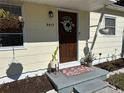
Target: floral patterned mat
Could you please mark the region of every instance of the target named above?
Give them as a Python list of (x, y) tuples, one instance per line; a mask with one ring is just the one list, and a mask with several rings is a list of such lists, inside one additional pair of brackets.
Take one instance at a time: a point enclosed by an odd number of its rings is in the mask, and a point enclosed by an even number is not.
[(88, 72), (93, 71), (93, 69), (92, 68), (81, 65), (81, 66), (72, 67), (63, 69), (61, 72), (65, 75), (68, 76), (73, 76), (82, 74)]

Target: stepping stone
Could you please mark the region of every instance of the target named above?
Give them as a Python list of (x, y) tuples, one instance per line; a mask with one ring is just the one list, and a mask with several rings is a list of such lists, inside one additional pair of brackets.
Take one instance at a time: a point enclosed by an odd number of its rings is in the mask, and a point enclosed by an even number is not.
[(93, 79), (95, 80), (91, 80), (77, 85), (75, 86), (74, 87), (74, 93), (94, 93), (98, 91), (107, 87), (108, 85), (104, 82), (103, 81), (98, 79)]

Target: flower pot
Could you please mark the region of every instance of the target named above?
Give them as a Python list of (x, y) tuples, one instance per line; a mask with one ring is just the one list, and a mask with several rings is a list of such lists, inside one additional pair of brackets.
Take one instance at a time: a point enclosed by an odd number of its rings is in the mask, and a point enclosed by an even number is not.
[(18, 33), (22, 32), (23, 24), (23, 22), (20, 22), (18, 18), (11, 17), (9, 18), (0, 18), (0, 32), (4, 33), (8, 32), (6, 33), (12, 33), (10, 32), (14, 33)]
[(92, 67), (92, 61), (91, 63), (87, 63), (88, 68), (89, 67)]
[(53, 69), (55, 69), (59, 66), (58, 61), (50, 61), (50, 67)]

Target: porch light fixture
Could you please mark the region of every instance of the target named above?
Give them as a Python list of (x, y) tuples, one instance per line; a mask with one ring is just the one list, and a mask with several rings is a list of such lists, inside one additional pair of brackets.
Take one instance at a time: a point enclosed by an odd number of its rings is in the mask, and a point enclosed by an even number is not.
[(48, 13), (49, 17), (52, 18), (54, 17), (53, 11), (50, 10)]

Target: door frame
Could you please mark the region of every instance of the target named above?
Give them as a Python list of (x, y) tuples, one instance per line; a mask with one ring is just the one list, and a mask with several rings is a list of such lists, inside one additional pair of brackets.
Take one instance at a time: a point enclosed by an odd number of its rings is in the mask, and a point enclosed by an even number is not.
[[(76, 13), (77, 14), (77, 60), (76, 61), (72, 61), (72, 62), (60, 63), (60, 55), (57, 56), (59, 57), (59, 69), (67, 68), (67, 67), (73, 67), (73, 66), (77, 66), (80, 65), (80, 62), (79, 62), (79, 22), (81, 22), (79, 21), (80, 19), (79, 11), (78, 10), (71, 10), (71, 9), (58, 8), (58, 13), (59, 11), (63, 11), (64, 12)], [(59, 32), (58, 32), (58, 45), (59, 45)], [(59, 26), (58, 26), (58, 31), (59, 31)], [(58, 20), (58, 23), (59, 23), (59, 20)], [(60, 50), (59, 51), (60, 52)], [(58, 24), (59, 25), (59, 24)]]

